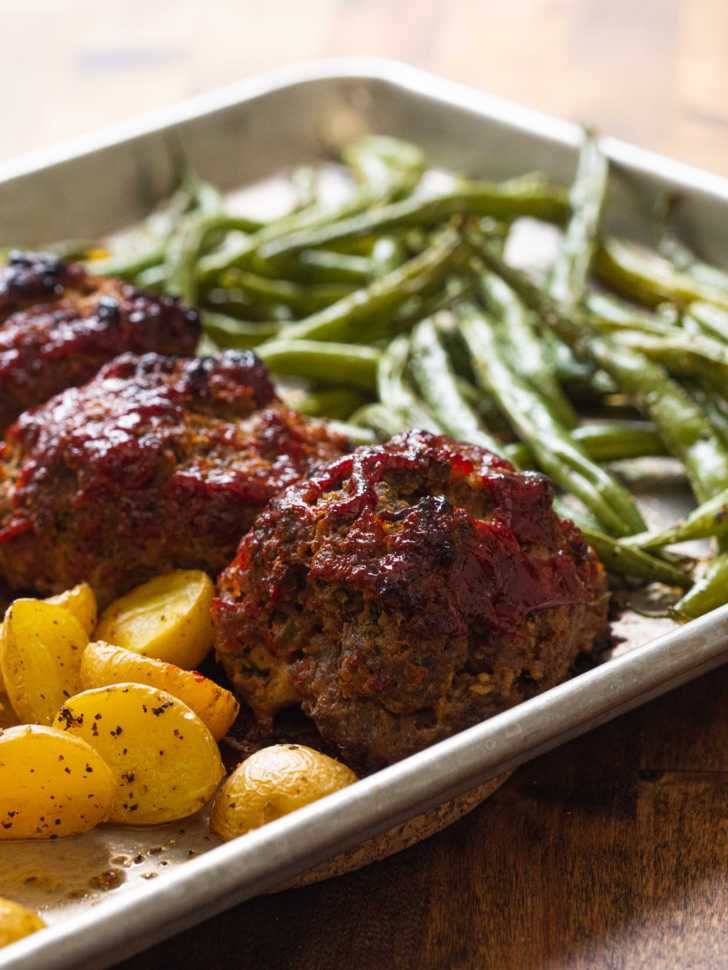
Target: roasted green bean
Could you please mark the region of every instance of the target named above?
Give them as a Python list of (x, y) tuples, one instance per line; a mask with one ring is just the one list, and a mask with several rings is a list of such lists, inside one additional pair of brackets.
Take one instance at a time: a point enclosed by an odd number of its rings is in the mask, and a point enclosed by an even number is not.
[(642, 332), (625, 330), (620, 332), (618, 340), (621, 345), (638, 351), (651, 360), (663, 365), (669, 373), (679, 376), (695, 376), (705, 379), (710, 386), (721, 392), (728, 388), (728, 347), (709, 337), (695, 336), (679, 332), (663, 335), (650, 334)]
[(380, 402), (376, 402), (362, 406), (351, 416), (350, 421), (369, 429), (375, 432), (380, 439), (385, 440), (409, 428), (409, 423), (403, 415), (394, 411)]
[(444, 430), (434, 416), (424, 407), (408, 384), (406, 374), (410, 345), (409, 338), (403, 335), (392, 340), (381, 356), (377, 379), (378, 392), (381, 402), (395, 413), (405, 419), (411, 428), (440, 433)]
[(623, 540), (627, 545), (648, 549), (695, 540), (728, 535), (728, 488), (711, 498), (696, 508), (686, 517), (665, 528), (628, 537)]
[[(692, 583), (691, 576), (673, 564), (649, 554), (638, 548), (625, 545), (622, 540), (616, 540), (578, 521), (576, 521), (586, 541), (596, 552), (606, 569), (615, 574), (647, 582), (661, 582), (670, 586), (689, 588)], [(567, 509), (559, 508), (559, 514), (567, 518), (572, 517)]]
[(723, 552), (711, 561), (693, 586), (675, 606), (674, 611), (677, 616), (683, 619), (691, 619), (702, 615), (725, 604), (727, 600), (728, 582), (728, 552)]
[(690, 393), (706, 415), (714, 432), (728, 451), (728, 402), (721, 396), (715, 393), (713, 389), (702, 384), (698, 387), (691, 387)]
[(374, 235), (412, 226), (434, 226), (454, 216), (471, 215), (490, 215), (498, 218), (513, 219), (520, 216), (529, 216), (560, 222), (568, 215), (569, 207), (565, 193), (558, 187), (535, 180), (531, 183), (514, 180), (513, 184), (500, 185), (486, 183), (460, 184), (453, 189), (430, 198), (414, 196), (344, 219), (340, 219), (321, 226), (290, 233), (260, 246), (261, 257), (272, 260), (308, 248), (316, 248), (354, 237)]
[(239, 269), (231, 270), (225, 284), (229, 287), (238, 289), (250, 297), (288, 306), (294, 314), (301, 316), (313, 313), (346, 297), (354, 291), (354, 287), (348, 283), (320, 283), (304, 285), (287, 280), (270, 278)]
[(343, 435), (355, 446), (373, 444), (377, 439), (375, 432), (364, 425), (347, 422), (335, 419), (329, 419), (327, 422), (328, 427), (333, 431)]
[(728, 300), (728, 273), (724, 270), (704, 262), (683, 243), (676, 236), (673, 231), (669, 230), (663, 233), (658, 245), (659, 252), (671, 262), (675, 269), (692, 277), (700, 283), (707, 285), (714, 289), (724, 291)]
[(511, 350), (513, 366), (538, 392), (552, 410), (556, 418), (567, 428), (574, 428), (578, 423), (578, 418), (555, 377), (550, 357), (550, 348), (537, 334), (532, 326), (526, 309), (510, 287), (499, 277), (492, 274), (483, 274), (481, 278), (481, 290), (487, 305), (495, 314), (502, 324), (504, 335)]
[(695, 302), (688, 305), (688, 318), (697, 324), (701, 332), (709, 336), (717, 338), (728, 344), (728, 310), (703, 302)]
[(195, 304), (198, 296), (197, 265), (207, 239), (215, 232), (248, 231), (250, 224), (248, 219), (219, 212), (203, 212), (189, 216), (180, 229), (168, 242), (165, 257), (167, 280), (167, 291), (179, 295), (186, 303)]
[(197, 275), (200, 283), (207, 283), (232, 266), (243, 265), (255, 256), (267, 261), (261, 250), (279, 238), (301, 232), (311, 232), (316, 227), (343, 220), (377, 203), (395, 196), (414, 187), (422, 174), (424, 163), (420, 150), (404, 142), (378, 136), (370, 136), (345, 149), (346, 160), (360, 177), (370, 179), (363, 184), (345, 201), (334, 209), (316, 204), (304, 210), (287, 215), (265, 226), (246, 239), (237, 240), (200, 260), (197, 267)]
[(285, 327), (284, 335), (296, 339), (366, 341), (386, 335), (389, 329), (389, 315), (409, 298), (419, 295), (439, 281), (467, 254), (467, 248), (456, 231), (448, 229), (424, 252), (398, 268), (307, 319)]
[(370, 347), (330, 342), (322, 343), (318, 341), (286, 339), (282, 338), (268, 342), (256, 348), (256, 352), (273, 373), (303, 377), (324, 383), (335, 384), (347, 383), (367, 390), (375, 390), (377, 383), (377, 371), (381, 355), (379, 351)]
[(572, 307), (580, 304), (585, 294), (591, 264), (597, 244), (597, 236), (608, 183), (608, 163), (601, 151), (597, 137), (591, 131), (585, 131), (575, 180), (570, 193), (571, 216), (565, 230), (561, 246), (554, 265), (549, 287), (551, 295), (566, 307)]
[(602, 292), (593, 291), (587, 294), (584, 302), (586, 307), (599, 327), (608, 331), (631, 330), (661, 336), (667, 336), (675, 332), (680, 333), (676, 320), (669, 322), (662, 316), (639, 309), (633, 305), (624, 303), (615, 297)]
[(631, 496), (603, 469), (592, 462), (533, 389), (509, 366), (490, 325), (473, 305), (463, 307), (460, 318), (460, 328), (470, 352), (474, 371), (480, 383), (499, 403), (508, 420), (533, 452), (540, 466), (562, 487), (578, 496), (609, 532), (623, 536), (644, 529), (644, 522)]
[(144, 248), (132, 249), (127, 253), (112, 255), (106, 260), (93, 260), (88, 267), (97, 275), (118, 277), (129, 280), (134, 280), (141, 272), (164, 263), (167, 246), (166, 241), (156, 241)]
[(628, 421), (606, 420), (583, 424), (572, 431), (572, 436), (584, 449), (591, 458), (597, 461), (616, 461), (639, 457), (665, 455), (665, 446), (653, 423), (646, 421)]
[(280, 333), (281, 325), (275, 322), (255, 322), (239, 320), (224, 314), (211, 311), (203, 311), (202, 316), (204, 332), (220, 347), (244, 349), (256, 347), (266, 341), (276, 337)]
[(475, 244), (484, 262), (516, 291), (525, 303), (539, 314), (541, 320), (576, 351), (577, 355), (589, 359), (612, 376), (620, 389), (638, 402), (641, 408), (654, 422), (669, 452), (682, 460), (698, 500), (703, 501), (728, 486), (728, 451), (714, 432), (705, 415), (680, 385), (676, 383), (660, 365), (651, 361), (641, 353), (598, 331), (588, 314), (580, 310), (564, 312), (559, 305), (533, 283), (526, 274), (508, 264), (484, 242), (474, 239)]
[(704, 283), (676, 270), (666, 261), (652, 252), (617, 239), (602, 240), (595, 254), (594, 269), (601, 279), (622, 295), (649, 306), (655, 306), (665, 301), (686, 305), (696, 301), (703, 301), (728, 308), (728, 294), (722, 290)]
[[(651, 423), (643, 421), (623, 421), (611, 420), (586, 424), (572, 430), (571, 435), (591, 459), (601, 462), (610, 462), (665, 454), (664, 444)], [(505, 446), (504, 454), (518, 467), (534, 467), (536, 462), (527, 445), (520, 443)]]
[(377, 263), (370, 257), (324, 250), (302, 250), (290, 261), (275, 264), (295, 278), (314, 283), (340, 283), (365, 284), (378, 274)]
[(395, 235), (386, 235), (378, 238), (372, 248), (371, 261), (374, 267), (375, 275), (383, 275), (392, 271), (407, 261), (407, 251), (401, 239)]
[(411, 341), (412, 356), (410, 366), (420, 393), (443, 429), (453, 437), (473, 442), (497, 453), (504, 449), (490, 434), (483, 430), (478, 416), (465, 397), (437, 331), (437, 327), (432, 319), (427, 319), (418, 324), (412, 332)]
[(290, 404), (298, 411), (312, 417), (325, 417), (342, 420), (350, 417), (356, 410), (361, 408), (366, 398), (363, 394), (353, 388), (340, 386), (314, 388), (299, 396), (290, 396)]

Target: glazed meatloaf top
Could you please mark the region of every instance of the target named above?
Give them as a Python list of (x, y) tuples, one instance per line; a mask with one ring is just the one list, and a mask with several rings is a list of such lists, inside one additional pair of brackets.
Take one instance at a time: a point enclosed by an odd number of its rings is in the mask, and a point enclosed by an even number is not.
[(410, 432), (379, 446), (363, 447), (284, 491), (259, 515), (220, 581), (214, 609), (217, 651), (242, 698), (252, 707), (263, 730), (270, 727), (277, 709), (299, 703), (326, 741), (348, 762), (364, 770), (380, 767), (526, 698), (564, 678), (579, 652), (588, 652), (607, 631), (607, 587), (603, 568), (572, 522), (560, 520), (553, 510), (551, 484), (540, 474), (516, 472), (509, 463), (481, 448), (424, 432)]
[(188, 359), (126, 354), (106, 365), (92, 381), (79, 388), (70, 388), (33, 411), (25, 412), (8, 432), (0, 456), (0, 577), (14, 590), (58, 591), (87, 579), (102, 602), (157, 573), (176, 567), (201, 568), (215, 574), (230, 560), (241, 536), (270, 497), (315, 466), (344, 452), (348, 442), (321, 422), (310, 421), (283, 405), (275, 394), (266, 369), (252, 352), (226, 351), (213, 357)]
[(184, 307), (176, 298), (146, 293), (119, 279), (96, 277), (79, 264), (66, 263), (51, 254), (14, 252), (6, 265), (0, 267), (0, 434), (23, 410), (36, 406), (67, 387), (79, 385), (91, 378), (102, 365), (124, 351), (187, 355), (194, 352), (201, 331), (198, 311)]

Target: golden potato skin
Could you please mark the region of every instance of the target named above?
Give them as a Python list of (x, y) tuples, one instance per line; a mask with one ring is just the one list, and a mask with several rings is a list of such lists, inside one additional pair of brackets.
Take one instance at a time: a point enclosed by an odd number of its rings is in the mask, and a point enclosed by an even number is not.
[(209, 652), (212, 646), (213, 635), (210, 611), (215, 588), (207, 574), (199, 570), (176, 570), (156, 577), (131, 591), (111, 604), (102, 615), (95, 633), (95, 638), (161, 660), (175, 664), (184, 669), (195, 669)]
[(122, 683), (84, 691), (71, 698), (61, 709), (55, 721), (55, 727), (83, 739), (96, 749), (110, 767), (118, 784), (118, 791), (110, 815), (111, 821), (133, 825), (157, 824), (184, 818), (199, 810), (211, 797), (224, 774), (218, 746), (208, 728), (188, 706), (166, 691), (134, 683)]
[(90, 638), (96, 626), (98, 617), (98, 609), (96, 597), (88, 583), (83, 582), (57, 595), (47, 598), (46, 602), (57, 605), (74, 615), (84, 629), (88, 637)]
[(7, 698), (0, 696), (0, 729), (5, 729), (11, 727), (16, 726), (20, 723)]
[(71, 613), (59, 606), (39, 599), (16, 599), (7, 610), (0, 634), (0, 662), (6, 692), (13, 709), (22, 723), (50, 724), (59, 707), (78, 690), (78, 677), (82, 653), (89, 639), (80, 623)]
[(239, 704), (233, 694), (202, 674), (185, 670), (175, 665), (99, 641), (88, 644), (83, 654), (80, 672), (81, 689), (85, 690), (127, 682), (143, 684), (165, 690), (188, 705), (208, 727), (215, 739), (219, 741), (227, 732), (235, 720), (239, 710)]
[(86, 831), (108, 819), (117, 788), (112, 772), (98, 753), (82, 739), (42, 725), (23, 725), (0, 732), (0, 840), (57, 838)]
[(353, 771), (343, 764), (309, 747), (295, 744), (281, 744), (267, 747), (255, 752), (239, 765), (222, 786), (214, 802), (210, 823), (212, 831), (226, 841), (235, 838), (349, 785), (358, 780)]
[(37, 913), (16, 902), (0, 897), (0, 949), (28, 936), (47, 926)]

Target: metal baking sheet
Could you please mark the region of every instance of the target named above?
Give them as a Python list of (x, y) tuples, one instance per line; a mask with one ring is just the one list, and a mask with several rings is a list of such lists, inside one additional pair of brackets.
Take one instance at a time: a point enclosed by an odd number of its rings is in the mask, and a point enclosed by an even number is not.
[[(0, 952), (0, 969), (9, 970), (105, 966), (232, 905), (282, 883), (319, 862), (523, 762), (728, 660), (728, 610), (727, 606), (680, 629), (665, 619), (626, 614), (616, 629), (624, 641), (601, 666), (239, 840), (221, 846), (209, 833), (204, 812), (191, 820), (151, 829), (101, 828), (82, 837), (44, 844), (18, 843), (0, 845), (0, 892), (40, 909), (49, 920), (49, 929)], [(203, 175), (229, 191), (255, 184), (258, 202), (275, 196), (275, 174), (303, 162), (326, 163), (343, 143), (368, 131), (392, 133), (421, 143), (436, 166), (497, 178), (537, 169), (565, 183), (572, 178), (580, 132), (575, 127), (390, 61), (351, 59), (303, 66), (252, 80), (59, 149), (0, 166), (0, 241), (21, 245), (67, 237), (97, 237), (133, 223), (173, 187), (175, 158), (183, 151)], [(604, 147), (614, 163), (607, 222), (614, 229), (637, 238), (647, 233), (650, 202), (661, 189), (676, 189), (684, 197), (681, 231), (719, 264), (728, 250), (728, 181), (607, 138)], [(679, 494), (649, 495), (649, 514), (657, 518), (680, 502)]]

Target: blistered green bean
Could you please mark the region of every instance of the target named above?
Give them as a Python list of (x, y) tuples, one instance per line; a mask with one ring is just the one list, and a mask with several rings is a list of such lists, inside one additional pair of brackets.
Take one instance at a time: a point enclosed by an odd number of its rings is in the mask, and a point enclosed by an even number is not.
[(354, 423), (370, 429), (382, 440), (386, 440), (396, 434), (407, 430), (410, 426), (406, 417), (380, 402), (376, 402), (362, 406), (351, 416), (350, 421)]
[(460, 328), (471, 355), (474, 370), (482, 386), (495, 397), (515, 431), (534, 453), (540, 466), (562, 487), (576, 494), (607, 529), (615, 535), (625, 535), (644, 529), (644, 522), (631, 496), (602, 468), (592, 462), (533, 389), (510, 366), (488, 322), (476, 308), (471, 305), (463, 308), (460, 320)]
[(377, 382), (378, 391), (381, 402), (395, 413), (405, 419), (410, 427), (440, 433), (444, 430), (436, 419), (419, 400), (407, 382), (406, 373), (410, 346), (408, 337), (402, 335), (390, 342), (380, 359)]
[(302, 413), (312, 417), (324, 417), (342, 420), (348, 418), (358, 409), (363, 406), (366, 396), (354, 388), (338, 386), (315, 388), (297, 396), (290, 396), (290, 405)]
[(728, 489), (714, 496), (693, 510), (689, 515), (666, 528), (628, 537), (624, 541), (627, 545), (648, 549), (695, 540), (728, 535)]
[(412, 358), (410, 366), (420, 393), (442, 428), (453, 437), (475, 443), (496, 452), (502, 451), (502, 446), (483, 429), (478, 416), (465, 397), (437, 331), (437, 327), (432, 319), (427, 319), (418, 324), (412, 332), (411, 341)]
[(710, 562), (703, 573), (688, 592), (676, 605), (674, 609), (676, 616), (683, 619), (691, 619), (702, 615), (725, 604), (728, 598), (728, 552), (723, 552)]
[(344, 219), (340, 219), (321, 226), (290, 233), (261, 246), (261, 255), (267, 259), (276, 259), (304, 249), (326, 246), (338, 241), (359, 236), (372, 236), (411, 226), (435, 226), (454, 216), (473, 215), (490, 215), (501, 218), (513, 219), (523, 215), (559, 222), (568, 215), (569, 205), (565, 194), (560, 187), (534, 180), (531, 185), (520, 180), (517, 185), (502, 185), (483, 183), (462, 185), (430, 198), (415, 196)]
[(288, 339), (280, 339), (270, 341), (256, 348), (256, 352), (273, 373), (307, 378), (321, 383), (336, 384), (346, 383), (368, 390), (374, 390), (377, 385), (377, 373), (381, 352), (371, 347), (339, 343)]
[(601, 279), (622, 295), (649, 306), (655, 306), (665, 301), (686, 305), (696, 301), (704, 301), (728, 308), (728, 295), (725, 291), (701, 282), (683, 273), (678, 272), (665, 260), (651, 251), (617, 239), (602, 240), (595, 254), (594, 269)]
[(648, 359), (645, 355), (598, 331), (587, 314), (579, 310), (567, 312), (535, 285), (525, 273), (507, 264), (497, 252), (475, 238), (481, 258), (492, 270), (500, 275), (540, 317), (541, 321), (572, 347), (578, 355), (590, 360), (611, 375), (621, 390), (635, 399), (643, 410), (654, 422), (669, 452), (683, 461), (697, 498), (702, 501), (728, 486), (728, 451), (714, 432), (705, 415), (681, 386), (671, 379), (662, 366)]
[(280, 325), (274, 322), (255, 322), (239, 320), (221, 313), (210, 311), (202, 311), (203, 330), (219, 347), (245, 349), (253, 348), (266, 341), (276, 337), (280, 332)]
[(386, 335), (389, 330), (389, 319), (395, 310), (409, 298), (418, 296), (438, 282), (466, 255), (467, 248), (455, 231), (447, 230), (424, 252), (398, 268), (307, 319), (287, 327), (284, 331), (287, 337), (298, 339), (321, 340), (367, 341)]
[(254, 256), (268, 260), (261, 250), (281, 237), (305, 231), (310, 232), (316, 227), (343, 220), (379, 202), (393, 197), (414, 187), (421, 176), (424, 164), (421, 153), (416, 147), (397, 140), (376, 136), (370, 136), (346, 147), (345, 160), (364, 181), (352, 195), (336, 207), (328, 207), (317, 204), (274, 221), (245, 239), (233, 241), (216, 252), (202, 258), (197, 265), (197, 276), (200, 284), (208, 283), (231, 266), (246, 265)]
[(555, 377), (549, 347), (538, 335), (531, 324), (529, 313), (510, 287), (498, 276), (486, 273), (481, 276), (481, 289), (487, 305), (495, 314), (502, 325), (505, 338), (511, 350), (512, 363), (517, 372), (533, 386), (553, 411), (555, 417), (567, 428), (574, 428), (578, 423), (577, 416)]
[(551, 295), (568, 308), (580, 304), (585, 294), (591, 264), (597, 244), (597, 237), (601, 215), (605, 200), (608, 180), (608, 163), (600, 148), (598, 139), (591, 131), (585, 131), (584, 140), (580, 153), (576, 176), (570, 192), (571, 213), (553, 269), (549, 287)]

